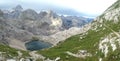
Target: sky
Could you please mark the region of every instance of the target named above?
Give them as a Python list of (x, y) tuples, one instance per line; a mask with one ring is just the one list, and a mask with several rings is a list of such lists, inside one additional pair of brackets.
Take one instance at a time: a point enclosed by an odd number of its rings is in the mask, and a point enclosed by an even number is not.
[(24, 9), (25, 8), (30, 8), (35, 10), (38, 11), (41, 9), (59, 9), (60, 7), (60, 10), (63, 10), (67, 8), (67, 11), (72, 10), (76, 11), (77, 12), (83, 13), (88, 15), (95, 16), (102, 14), (107, 8), (115, 2), (118, 0), (0, 0), (0, 9), (9, 9), (15, 7), (17, 5), (22, 5)]

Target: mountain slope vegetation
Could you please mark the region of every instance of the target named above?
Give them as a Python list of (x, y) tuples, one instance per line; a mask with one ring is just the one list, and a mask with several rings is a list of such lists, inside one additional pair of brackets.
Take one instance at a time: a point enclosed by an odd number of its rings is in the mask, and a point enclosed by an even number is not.
[(91, 28), (86, 32), (85, 33), (73, 36), (67, 39), (63, 42), (60, 43), (56, 46), (48, 49), (42, 50), (37, 53), (39, 53), (48, 58), (53, 59), (57, 59), (55, 58), (60, 57), (60, 61), (119, 61), (120, 57), (120, 46), (119, 48), (120, 44), (120, 4), (119, 6), (120, 1), (118, 0), (117, 2), (110, 7), (100, 16), (95, 19), (91, 24)]

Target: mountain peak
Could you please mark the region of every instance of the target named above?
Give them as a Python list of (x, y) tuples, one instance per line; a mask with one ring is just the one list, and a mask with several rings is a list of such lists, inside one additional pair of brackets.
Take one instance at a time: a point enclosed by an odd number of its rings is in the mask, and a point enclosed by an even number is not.
[(23, 9), (21, 5), (17, 5), (17, 6), (13, 8), (13, 10), (18, 11), (22, 11)]
[(20, 16), (20, 18), (25, 19), (27, 19), (36, 20), (38, 16), (37, 12), (31, 9), (26, 9), (28, 10), (23, 11)]

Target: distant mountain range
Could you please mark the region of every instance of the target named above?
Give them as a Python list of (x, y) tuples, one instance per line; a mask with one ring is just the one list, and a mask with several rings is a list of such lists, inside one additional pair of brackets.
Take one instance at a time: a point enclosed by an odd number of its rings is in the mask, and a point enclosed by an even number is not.
[[(8, 10), (0, 10), (0, 33), (1, 31), (0, 38), (0, 42), (7, 44), (8, 44), (13, 47), (18, 46), (18, 49), (25, 48), (24, 45), (24, 43), (31, 40), (33, 36), (34, 37), (38, 37), (36, 38), (41, 39), (46, 38), (43, 36), (47, 36), (50, 41), (49, 36), (52, 35), (53, 35), (57, 33), (59, 33), (58, 34), (62, 36), (62, 34), (60, 33), (57, 32), (59, 32), (63, 31), (68, 30), (73, 27), (79, 28), (86, 24), (90, 23), (93, 19), (89, 18), (80, 17), (76, 16), (67, 16), (61, 15), (61, 16), (51, 10), (48, 10), (40, 11), (40, 13), (38, 13), (32, 9), (25, 9), (25, 10), (19, 5), (18, 5), (15, 7), (10, 11)], [(19, 41), (20, 44), (21, 41), (21, 44), (20, 45), (16, 43), (15, 45), (14, 42), (16, 42), (12, 40), (14, 40)], [(51, 40), (52, 40), (56, 38), (51, 38)], [(63, 34), (67, 32), (62, 32)], [(49, 41), (50, 42), (54, 44), (53, 42)], [(75, 33), (71, 34), (71, 37), (73, 34)], [(70, 32), (69, 30), (68, 32)], [(57, 38), (56, 40), (58, 40)], [(48, 40), (47, 41), (48, 43)]]
[[(94, 18), (98, 15), (93, 15), (87, 14), (80, 12), (77, 11), (73, 9), (66, 7), (57, 6), (53, 5), (48, 5), (40, 4), (42, 5), (38, 7), (37, 4), (34, 8), (34, 9), (36, 12), (40, 12), (42, 10), (51, 10), (57, 13), (57, 14), (64, 15), (78, 16), (85, 16), (89, 18), (89, 17), (92, 18), (90, 17)], [(14, 5), (0, 5), (0, 8), (4, 10), (8, 10), (9, 9), (10, 11), (13, 6), (14, 8)], [(26, 6), (24, 7), (24, 11), (25, 9), (30, 8), (30, 7)], [(32, 8), (32, 5), (31, 7)]]

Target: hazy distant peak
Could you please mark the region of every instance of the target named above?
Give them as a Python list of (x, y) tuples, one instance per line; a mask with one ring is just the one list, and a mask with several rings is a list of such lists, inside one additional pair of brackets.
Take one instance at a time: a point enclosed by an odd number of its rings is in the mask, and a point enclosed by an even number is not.
[(23, 9), (21, 5), (17, 5), (17, 6), (13, 8), (13, 10), (18, 11), (22, 11)]

